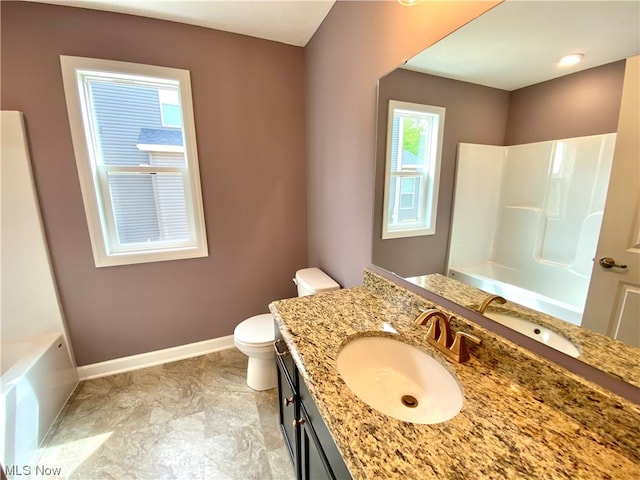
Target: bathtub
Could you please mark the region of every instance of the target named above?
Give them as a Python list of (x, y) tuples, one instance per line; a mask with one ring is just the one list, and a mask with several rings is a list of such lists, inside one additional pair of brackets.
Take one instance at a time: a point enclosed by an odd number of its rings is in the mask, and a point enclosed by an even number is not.
[(65, 338), (60, 334), (46, 334), (19, 341), (2, 343), (1, 360), (1, 384), (2, 402), (0, 406), (0, 423), (2, 434), (0, 447), (2, 465), (9, 471), (19, 471), (31, 462), (38, 447), (53, 424), (60, 411), (78, 383), (77, 371), (70, 357)]
[(588, 285), (588, 280), (566, 271), (566, 278), (562, 278), (562, 272), (554, 272), (555, 278), (551, 278), (520, 271), (492, 262), (487, 262), (479, 264), (464, 266), (457, 266), (449, 268), (447, 276), (490, 293), (503, 296), (510, 301), (558, 318), (579, 326), (581, 322)]

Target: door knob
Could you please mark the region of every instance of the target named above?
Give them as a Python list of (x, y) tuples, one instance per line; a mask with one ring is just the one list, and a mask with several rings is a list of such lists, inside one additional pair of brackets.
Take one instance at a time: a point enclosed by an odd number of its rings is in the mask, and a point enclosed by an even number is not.
[(628, 265), (624, 265), (616, 264), (615, 259), (611, 257), (602, 257), (599, 261), (600, 266), (604, 268), (611, 269), (609, 268), (616, 267), (622, 269), (626, 269)]

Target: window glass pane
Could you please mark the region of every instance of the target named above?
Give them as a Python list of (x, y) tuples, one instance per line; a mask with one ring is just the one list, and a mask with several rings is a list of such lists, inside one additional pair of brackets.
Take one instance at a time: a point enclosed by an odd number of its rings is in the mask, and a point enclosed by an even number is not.
[(157, 215), (151, 175), (134, 175), (110, 174), (108, 178), (113, 212), (117, 231), (118, 241), (122, 245), (131, 243), (150, 242), (158, 241), (160, 237), (159, 223)]
[(161, 106), (162, 122), (163, 126), (170, 127), (182, 127), (182, 119), (181, 110), (178, 92), (173, 90), (161, 90), (158, 91), (159, 101)]
[(110, 172), (108, 176), (108, 182), (110, 193), (113, 213), (119, 245), (124, 245), (144, 242), (189, 241), (189, 226), (182, 175), (178, 173), (174, 174), (125, 174)]
[(406, 177), (402, 179), (401, 188), (401, 192), (405, 194), (407, 193), (411, 193), (412, 194), (414, 192), (415, 188), (416, 177)]
[(159, 102), (162, 104), (180, 105), (179, 96), (178, 92), (176, 90), (160, 89), (158, 90)]
[(178, 175), (157, 175), (153, 178), (158, 200), (157, 206), (160, 228), (160, 238), (164, 241), (188, 241), (190, 236), (187, 208), (185, 202), (184, 186), (182, 177)]
[[(90, 89), (90, 108), (95, 127), (94, 132), (99, 148), (97, 161), (107, 166), (187, 167), (183, 148), (183, 128), (166, 128), (167, 121), (178, 125), (182, 123), (178, 92), (154, 85), (144, 85), (128, 83), (126, 75), (115, 78), (87, 76), (87, 83)], [(131, 244), (162, 242), (184, 242), (189, 240), (190, 232), (182, 174), (109, 172), (108, 181), (111, 203), (116, 231), (117, 244), (111, 246), (116, 250)]]
[(401, 160), (399, 164), (401, 170), (425, 170), (427, 165), (428, 134), (432, 126), (432, 116), (415, 113), (410, 114), (402, 112), (397, 114), (401, 120), (402, 124), (402, 143)]
[(413, 205), (413, 194), (403, 194), (401, 197), (401, 201), (400, 208), (405, 210), (407, 209), (411, 209)]
[(186, 167), (186, 161), (185, 157), (183, 153), (157, 152), (149, 152), (149, 158), (151, 166), (178, 167)]
[(181, 109), (179, 105), (161, 104), (163, 125), (167, 127), (181, 127), (182, 123), (181, 114)]
[(402, 179), (401, 188), (400, 209), (409, 209), (413, 208), (414, 204), (415, 191), (416, 181), (416, 177), (408, 177)]
[(149, 165), (149, 150), (162, 151), (170, 148), (176, 150), (184, 145), (179, 104), (167, 106), (176, 110), (172, 115), (180, 120), (176, 128), (169, 128), (163, 125), (161, 112), (160, 93), (161, 89), (152, 85), (144, 86), (112, 81), (101, 78), (87, 78), (90, 91), (90, 106), (98, 148), (96, 161), (104, 165)]

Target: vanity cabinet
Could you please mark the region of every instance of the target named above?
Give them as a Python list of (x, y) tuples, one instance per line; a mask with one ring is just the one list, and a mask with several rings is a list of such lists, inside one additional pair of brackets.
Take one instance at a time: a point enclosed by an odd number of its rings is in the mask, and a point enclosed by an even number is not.
[(295, 475), (298, 480), (347, 480), (351, 478), (346, 466), (304, 382), (299, 374), (297, 369), (276, 324), (275, 329), (276, 341), (274, 345), (276, 351), (278, 371), (277, 376), (279, 407), (279, 417), (280, 427), (293, 464)]

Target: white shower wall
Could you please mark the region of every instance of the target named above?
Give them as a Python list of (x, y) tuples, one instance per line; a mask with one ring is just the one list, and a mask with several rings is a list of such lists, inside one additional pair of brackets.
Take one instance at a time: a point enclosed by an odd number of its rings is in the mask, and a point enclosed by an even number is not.
[[(456, 184), (449, 264), (449, 271), (500, 271), (505, 274), (499, 280), (545, 297), (556, 303), (565, 304), (569, 312), (566, 319), (574, 323), (579, 322), (586, 298), (607, 190), (616, 134), (607, 134), (504, 147), (469, 144), (459, 144)], [(498, 266), (489, 269), (482, 265)], [(560, 316), (555, 308), (554, 315)]]
[(0, 191), (1, 222), (0, 263), (1, 292), (0, 313), (2, 342), (13, 342), (45, 333), (64, 333), (64, 324), (54, 278), (50, 265), (49, 254), (44, 234), (31, 167), (29, 152), (22, 113), (14, 111), (1, 111), (0, 123), (2, 155), (0, 165), (1, 186)]
[[(12, 111), (2, 111), (0, 117), (0, 322), (0, 344), (2, 371), (0, 382), (0, 464), (22, 473), (32, 460), (40, 444), (78, 382), (77, 370), (66, 331), (63, 314), (59, 301), (39, 208), (31, 166), (23, 113)], [(9, 480), (15, 476), (8, 474)]]

